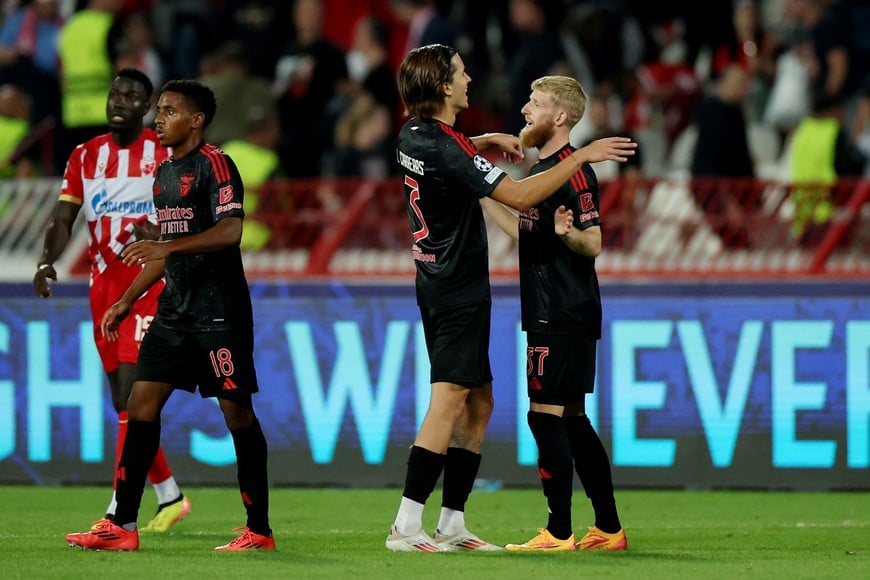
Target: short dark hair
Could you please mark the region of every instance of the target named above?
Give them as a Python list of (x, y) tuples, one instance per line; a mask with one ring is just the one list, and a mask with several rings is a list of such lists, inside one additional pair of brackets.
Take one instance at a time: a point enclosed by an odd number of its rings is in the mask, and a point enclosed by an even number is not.
[(204, 114), (205, 120), (204, 126), (207, 127), (213, 119), (217, 108), (216, 100), (214, 94), (210, 88), (195, 80), (169, 80), (162, 88), (161, 93), (166, 92), (174, 92), (183, 95), (188, 102), (193, 108), (195, 112), (200, 112)]
[(439, 44), (431, 44), (410, 50), (401, 64), (397, 77), (398, 88), (408, 114), (420, 118), (430, 118), (442, 108), (444, 101), (443, 83), (449, 83), (455, 71), (451, 58), (458, 52), (454, 48)]
[(137, 69), (131, 68), (123, 68), (117, 72), (114, 78), (127, 78), (142, 84), (145, 89), (146, 96), (149, 100), (153, 93), (153, 84), (149, 77), (143, 72)]

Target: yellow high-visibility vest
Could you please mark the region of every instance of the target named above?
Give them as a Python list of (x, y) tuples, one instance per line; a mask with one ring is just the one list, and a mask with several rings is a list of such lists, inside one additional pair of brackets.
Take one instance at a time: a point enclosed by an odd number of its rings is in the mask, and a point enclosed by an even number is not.
[(113, 14), (95, 10), (82, 10), (72, 16), (60, 32), (58, 42), (58, 50), (61, 62), (62, 88), (62, 113), (64, 126), (71, 128), (102, 125), (106, 125), (106, 100), (113, 76), (113, 67), (109, 57), (107, 46), (108, 34), (114, 20)]
[(259, 188), (276, 170), (279, 166), (279, 156), (273, 151), (262, 148), (243, 140), (231, 140), (221, 146), (221, 150), (232, 158), (238, 169), (245, 188), (243, 206), (246, 216), (240, 246), (242, 250), (255, 250), (262, 249), (268, 242), (271, 237), (271, 231), (267, 226), (249, 217), (257, 211), (259, 203)]
[(836, 120), (828, 118), (807, 117), (798, 126), (792, 139), (790, 177), (793, 184), (813, 184), (814, 186), (794, 187), (790, 197), (794, 204), (795, 214), (791, 232), (796, 236), (800, 236), (809, 224), (821, 224), (830, 221), (833, 214), (833, 207), (830, 197), (830, 188), (837, 180), (835, 161), (836, 141), (840, 126)]
[(15, 151), (18, 145), (21, 141), (28, 133), (30, 129), (30, 125), (27, 120), (0, 116), (0, 177), (12, 177), (15, 173), (15, 169), (9, 162), (9, 158)]

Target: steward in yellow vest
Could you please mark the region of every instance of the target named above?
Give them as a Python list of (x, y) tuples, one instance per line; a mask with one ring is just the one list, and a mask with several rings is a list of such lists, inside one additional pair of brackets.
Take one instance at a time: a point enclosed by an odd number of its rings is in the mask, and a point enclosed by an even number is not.
[(841, 98), (825, 94), (817, 96), (814, 100), (812, 114), (801, 122), (796, 129), (791, 143), (790, 179), (794, 187), (790, 197), (794, 207), (794, 219), (791, 231), (794, 238), (801, 238), (812, 228), (828, 223), (833, 218), (834, 208), (831, 198), (831, 188), (841, 176), (860, 175), (864, 162), (862, 154), (850, 141), (842, 125), (842, 107)]
[(244, 209), (246, 216), (240, 246), (242, 250), (258, 250), (264, 248), (271, 237), (271, 231), (268, 226), (256, 220), (255, 215), (259, 208), (260, 198), (259, 188), (268, 180), (284, 175), (280, 165), (280, 160), (275, 148), (280, 137), (280, 127), (275, 116), (262, 119), (256, 119), (251, 122), (245, 139), (230, 140), (222, 145), (221, 149), (234, 160), (238, 169), (245, 188)]
[(66, 128), (74, 128), (92, 126), (104, 126), (106, 122), (106, 95), (111, 84), (114, 71), (109, 48), (109, 33), (115, 20), (113, 14), (106, 11), (88, 8), (74, 14), (61, 30), (58, 42), (58, 48), (61, 65), (62, 87), (62, 111), (63, 123)]

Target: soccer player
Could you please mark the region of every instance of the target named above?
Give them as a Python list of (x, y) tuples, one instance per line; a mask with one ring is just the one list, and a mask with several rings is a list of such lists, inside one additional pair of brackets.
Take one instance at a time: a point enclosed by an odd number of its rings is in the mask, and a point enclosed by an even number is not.
[[(520, 289), (522, 326), (527, 335), (527, 386), (530, 405), (527, 420), (537, 445), (539, 473), (549, 512), (548, 523), (537, 536), (522, 544), (507, 544), (508, 551), (625, 550), (628, 544), (617, 513), (609, 457), (585, 412), (585, 395), (593, 391), (596, 363), (596, 341), (601, 338), (602, 308), (594, 260), (602, 246), (598, 183), (594, 171), (587, 162), (552, 195), (517, 216), (490, 199), (483, 199), (483, 206), (501, 228), (519, 242)], [(530, 173), (540, 175), (577, 151), (569, 144), (569, 131), (583, 116), (587, 97), (577, 80), (563, 76), (546, 76), (533, 81), (530, 99), (521, 110), (527, 122), (519, 137), (524, 148), (538, 148), (540, 157)], [(579, 542), (574, 541), (571, 513), (573, 469), (577, 473), (595, 512), (595, 524)]]
[[(153, 287), (131, 306), (131, 316), (118, 328), (118, 340), (110, 342), (100, 332), (102, 314), (114, 303), (142, 270), (141, 264), (127, 265), (118, 258), (122, 249), (134, 240), (157, 236), (152, 191), (155, 169), (168, 155), (154, 131), (143, 127), (143, 119), (149, 110), (153, 88), (148, 76), (136, 69), (123, 69), (114, 76), (108, 95), (106, 109), (110, 131), (76, 147), (67, 163), (61, 190), (52, 221), (45, 235), (44, 246), (33, 281), (34, 291), (44, 299), (52, 296), (49, 280), (57, 282), (57, 273), (53, 265), (67, 247), (77, 215), (83, 209), (89, 236), (90, 285), (89, 298), (93, 321), (95, 343), (108, 379), (113, 405), (119, 417), (115, 462), (116, 473), (128, 426), (127, 404), (135, 376), (135, 366), (141, 341), (153, 318), (164, 281), (158, 280)], [(172, 474), (162, 449), (158, 449), (148, 474), (157, 495), (158, 511), (143, 531), (166, 531), (190, 512), (190, 502), (181, 492)], [(116, 498), (114, 492), (105, 516), (111, 520), (116, 510)]]
[[(391, 551), (421, 551), (500, 550), (468, 531), (463, 513), (480, 464), (482, 444), (493, 406), (489, 351), (491, 303), (485, 223), (478, 199), (488, 197), (525, 211), (558, 189), (587, 161), (611, 160), (624, 161), (636, 146), (629, 139), (616, 137), (597, 141), (570, 155), (550, 170), (517, 182), (478, 153), (481, 148), (495, 146), (511, 159), (518, 159), (522, 152), (517, 137), (491, 133), (470, 139), (452, 127), (458, 114), (468, 107), (467, 89), (471, 80), (458, 53), (453, 48), (435, 44), (410, 50), (398, 72), (399, 91), (411, 119), (401, 129), (398, 142), (398, 161), (402, 169), (417, 272), (416, 289), (431, 367), (431, 395), (428, 409), (409, 456), (402, 500), (385, 545)], [(423, 508), (443, 470), (444, 474), (442, 506), (434, 538), (422, 529)]]
[(252, 394), (259, 391), (253, 359), (253, 309), (239, 249), (244, 214), (242, 182), (234, 162), (217, 148), (203, 141), (204, 130), (215, 115), (216, 103), (212, 91), (196, 81), (174, 80), (164, 85), (157, 105), (156, 130), (161, 144), (174, 150), (172, 156), (158, 167), (153, 192), (161, 236), (160, 241), (143, 240), (126, 247), (120, 254), (125, 265), (145, 265), (141, 273), (102, 318), (101, 329), (108, 340), (115, 340), (135, 301), (165, 275), (166, 285), (159, 299), (157, 313), (141, 345), (133, 388), (128, 405), (129, 425), (117, 476), (118, 504), (114, 520), (99, 520), (90, 531), (67, 535), (70, 545), (99, 550), (137, 550), (140, 544), (136, 525), (147, 468), (158, 448), (161, 410), (174, 390), (199, 391), (202, 397), (217, 397), (234, 443), (241, 496), (247, 513), (247, 524), (235, 539), (215, 550), (230, 551), (275, 548), (268, 515), (267, 444), (252, 405)]

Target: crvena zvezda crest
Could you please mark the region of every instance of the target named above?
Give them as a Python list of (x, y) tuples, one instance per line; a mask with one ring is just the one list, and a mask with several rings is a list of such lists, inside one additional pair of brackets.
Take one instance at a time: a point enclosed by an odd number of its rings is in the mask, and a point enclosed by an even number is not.
[(140, 169), (143, 175), (148, 175), (152, 174), (155, 170), (156, 166), (156, 162), (155, 157), (147, 156), (142, 158), (140, 162)]

